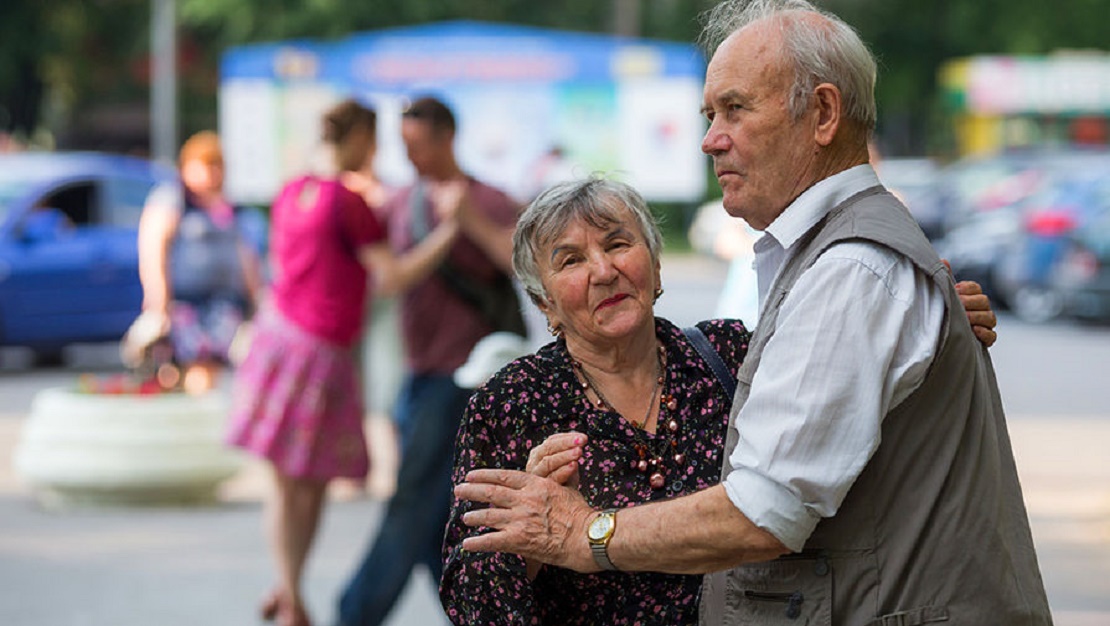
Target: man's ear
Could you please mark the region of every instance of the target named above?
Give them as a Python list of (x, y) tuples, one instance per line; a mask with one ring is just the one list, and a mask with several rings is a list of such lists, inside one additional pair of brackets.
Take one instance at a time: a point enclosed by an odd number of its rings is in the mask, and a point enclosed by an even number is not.
[(816, 125), (814, 131), (814, 139), (817, 144), (823, 147), (829, 146), (837, 134), (842, 118), (842, 104), (841, 93), (837, 87), (829, 83), (821, 83), (814, 90), (817, 113)]

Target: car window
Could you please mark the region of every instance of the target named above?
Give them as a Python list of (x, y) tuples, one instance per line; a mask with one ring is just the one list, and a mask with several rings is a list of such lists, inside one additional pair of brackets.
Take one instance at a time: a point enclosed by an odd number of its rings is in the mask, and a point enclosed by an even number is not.
[(5, 220), (9, 212), (9, 208), (10, 204), (19, 198), (25, 193), (29, 184), (23, 182), (11, 180), (0, 180), (0, 224)]
[(144, 205), (153, 185), (153, 181), (148, 179), (128, 178), (111, 178), (105, 181), (106, 198), (104, 222), (115, 226), (136, 227)]
[(37, 206), (57, 209), (66, 215), (71, 223), (76, 226), (88, 225), (94, 222), (96, 210), (97, 196), (97, 186), (95, 181), (81, 181), (68, 184), (53, 191), (45, 196), (36, 203)]

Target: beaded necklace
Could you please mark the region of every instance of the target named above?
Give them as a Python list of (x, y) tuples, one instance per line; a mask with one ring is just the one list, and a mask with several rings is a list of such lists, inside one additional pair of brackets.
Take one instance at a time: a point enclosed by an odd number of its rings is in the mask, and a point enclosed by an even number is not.
[[(677, 402), (673, 396), (665, 393), (660, 395), (660, 417), (658, 424), (663, 426), (663, 431), (672, 435), (670, 439), (657, 438), (655, 444), (662, 444), (662, 451), (652, 444), (643, 433), (655, 402), (655, 396), (659, 394), (664, 382), (665, 368), (665, 352), (663, 346), (658, 346), (657, 373), (647, 410), (642, 421), (629, 420), (633, 427), (633, 432), (637, 441), (633, 446), (634, 455), (631, 461), (632, 468), (646, 474), (650, 468), (649, 483), (653, 489), (661, 489), (665, 483), (665, 464), (664, 457), (669, 456), (676, 465), (684, 465), (685, 455), (677, 451), (676, 437), (678, 429), (678, 423), (674, 416), (663, 423), (664, 409), (674, 414), (677, 408)], [(585, 390), (591, 390), (598, 399), (596, 408), (616, 412), (612, 403), (608, 401), (578, 360), (571, 358), (572, 369), (581, 377), (580, 385), (588, 403)], [(670, 454), (666, 454), (669, 446)]]

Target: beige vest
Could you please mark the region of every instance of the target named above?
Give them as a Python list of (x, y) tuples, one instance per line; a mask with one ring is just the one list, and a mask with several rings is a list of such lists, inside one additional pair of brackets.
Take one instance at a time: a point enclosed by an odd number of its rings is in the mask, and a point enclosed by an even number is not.
[(911, 626), (940, 623), (974, 626), (1020, 626), (1052, 624), (1034, 549), (993, 368), (986, 350), (978, 343), (965, 319), (948, 272), (905, 208), (880, 186), (854, 196), (836, 208), (804, 236), (772, 285), (741, 370), (726, 444), (725, 471), (739, 435), (733, 423), (746, 400), (766, 342), (775, 332), (780, 305), (799, 277), (830, 245), (847, 240), (873, 241), (907, 257), (943, 289), (947, 310), (936, 357), (920, 387), (883, 419), (880, 446), (849, 491), (837, 514), (820, 522), (800, 553), (705, 576), (700, 609), (701, 625), (761, 625)]

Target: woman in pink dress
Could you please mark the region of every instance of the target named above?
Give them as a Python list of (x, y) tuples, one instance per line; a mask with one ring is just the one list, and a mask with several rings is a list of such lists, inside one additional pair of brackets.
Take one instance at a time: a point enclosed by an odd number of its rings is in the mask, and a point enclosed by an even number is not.
[(266, 508), (266, 525), (279, 574), (277, 586), (262, 603), (263, 618), (278, 619), (281, 626), (306, 626), (310, 623), (301, 594), (300, 577), (316, 531), (329, 480), (340, 477), (364, 480), (369, 463), (363, 429), (363, 407), (355, 360), (370, 284), (378, 294), (395, 292), (426, 276), (444, 257), (459, 228), (451, 215), (444, 216), (441, 225), (404, 256), (394, 257), (385, 240), (385, 230), (361, 196), (341, 183), (342, 173), (360, 170), (375, 151), (376, 113), (351, 99), (331, 108), (323, 118), (323, 139), (334, 155), (334, 176), (303, 175), (287, 184), (272, 205), (271, 220), (273, 278), (270, 301), (257, 318), (250, 351), (237, 373), (229, 442), (267, 460), (272, 465), (275, 488)]

